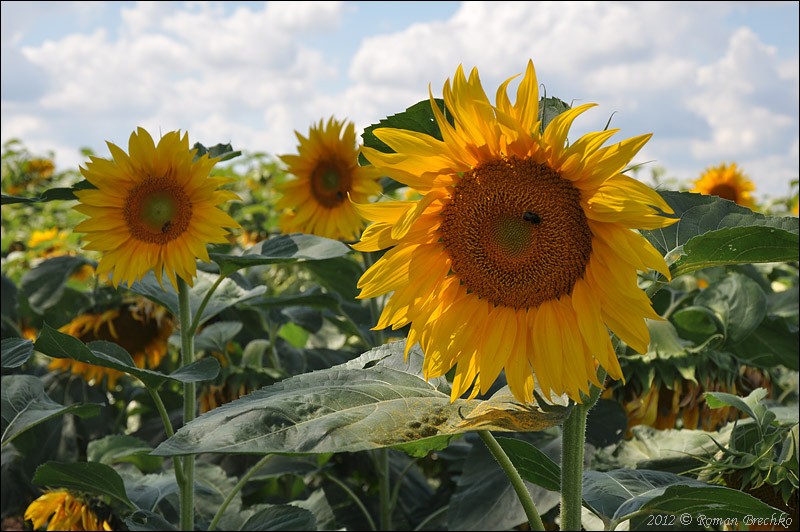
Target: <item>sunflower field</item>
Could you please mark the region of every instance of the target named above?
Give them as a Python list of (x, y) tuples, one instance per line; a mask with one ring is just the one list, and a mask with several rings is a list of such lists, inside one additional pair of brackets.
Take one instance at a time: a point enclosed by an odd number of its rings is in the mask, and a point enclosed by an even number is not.
[(667, 170), (634, 163), (651, 134), (627, 137), (611, 127), (574, 138), (571, 124), (593, 108), (542, 95), (532, 61), (521, 72), (500, 85), (492, 102), (475, 71), (458, 67), (439, 95), (421, 93), (419, 102), (366, 128), (360, 136), (348, 120), (329, 116), (298, 133), (295, 154), (249, 153), (175, 130), (156, 137), (134, 125), (127, 147), (108, 143), (108, 153), (86, 153), (81, 167), (57, 172), (50, 154), (32, 153), (21, 140), (2, 146), (2, 530), (796, 530), (798, 525), (798, 180), (787, 184), (787, 196), (759, 201), (750, 178), (732, 161), (701, 170), (691, 184), (668, 177)]

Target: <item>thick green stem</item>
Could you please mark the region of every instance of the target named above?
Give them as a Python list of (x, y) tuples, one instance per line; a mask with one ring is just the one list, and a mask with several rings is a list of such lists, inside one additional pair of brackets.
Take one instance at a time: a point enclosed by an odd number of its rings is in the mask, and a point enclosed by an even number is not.
[[(584, 456), (586, 433), (586, 424), (588, 413), (598, 400), (604, 388), (592, 385), (589, 396), (584, 398), (584, 403), (575, 405), (563, 426), (562, 437), (561, 492), (560, 526), (562, 530), (581, 530), (582, 496), (582, 480)], [(603, 385), (607, 375), (605, 368), (599, 367), (597, 373), (598, 381)]]
[[(510, 459), (501, 446), (489, 431), (476, 431), (493, 456), (508, 477), (513, 488), (516, 494), (519, 499), (530, 525), (531, 530), (541, 531), (545, 530), (543, 523), (529, 492), (522, 478)], [(564, 528), (562, 526), (562, 530), (569, 530)]]
[[(184, 279), (178, 278), (179, 311), (181, 343), (181, 366), (185, 367), (194, 361), (194, 335), (192, 329), (192, 319), (189, 301), (189, 289)], [(194, 455), (183, 456), (183, 475), (185, 482), (181, 485), (180, 498), (180, 520), (181, 530), (188, 531), (194, 531)], [(183, 416), (183, 427), (195, 418), (196, 408), (196, 390), (195, 383), (184, 383), (183, 388), (183, 399), (184, 403)]]
[(276, 455), (266, 455), (253, 466), (236, 484), (223, 502), (217, 511), (208, 528), (209, 532), (215, 530), (217, 525), (225, 511), (237, 493), (239, 493), (244, 486), (254, 474), (260, 470), (270, 459), (271, 459)]
[(561, 488), (561, 530), (581, 530), (582, 490), (582, 480), (585, 440), (586, 420), (588, 409), (579, 404), (574, 406), (563, 426), (562, 441)]
[[(151, 396), (164, 425), (165, 431), (167, 438), (171, 438), (175, 433), (165, 406), (157, 390), (149, 387), (147, 389)], [(176, 475), (176, 479), (179, 486), (183, 485), (185, 481), (181, 459), (178, 457), (174, 459), (174, 467)]]
[(383, 448), (375, 451), (375, 461), (378, 469), (379, 481), (379, 490), (380, 514), (379, 518), (380, 526), (382, 531), (393, 531), (392, 524), (391, 488), (390, 479), (390, 471), (388, 453), (387, 449)]

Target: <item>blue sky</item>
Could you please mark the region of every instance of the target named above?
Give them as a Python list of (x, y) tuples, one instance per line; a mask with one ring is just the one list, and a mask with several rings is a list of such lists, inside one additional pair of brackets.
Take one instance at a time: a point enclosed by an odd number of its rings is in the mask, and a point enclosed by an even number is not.
[(59, 167), (74, 167), (84, 162), (79, 149), (86, 146), (107, 157), (106, 139), (125, 147), (129, 134), (139, 125), (155, 133), (178, 129), (188, 131), (191, 142), (230, 142), (238, 149), (279, 154), (295, 151), (294, 129), (304, 133), (311, 124), (332, 115), (354, 121), (358, 131), (427, 97), (429, 83), (436, 97), (459, 64), (478, 68), (486, 92), (493, 98), (498, 83), (523, 71), (529, 58), (535, 62), (540, 83), (548, 93), (568, 101), (600, 104), (579, 118), (569, 138), (603, 127), (611, 115), (620, 139), (652, 131), (653, 137), (635, 161), (666, 168), (668, 174), (688, 182), (710, 166), (734, 161), (756, 182), (758, 197), (786, 194), (791, 180), (798, 177), (798, 2), (67, 2), (2, 2), (2, 142), (17, 137), (35, 152), (54, 151)]

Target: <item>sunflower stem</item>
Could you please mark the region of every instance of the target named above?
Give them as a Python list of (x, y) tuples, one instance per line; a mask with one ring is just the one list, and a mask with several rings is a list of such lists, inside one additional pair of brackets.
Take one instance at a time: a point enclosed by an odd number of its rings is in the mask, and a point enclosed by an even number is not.
[(254, 474), (258, 472), (265, 464), (276, 455), (267, 454), (260, 460), (246, 473), (242, 477), (232, 489), (230, 493), (226, 497), (214, 516), (208, 528), (209, 532), (215, 530), (217, 525), (225, 511), (237, 493), (239, 493), (244, 486)]
[[(157, 390), (148, 386), (147, 389), (151, 396), (164, 425), (165, 433), (168, 439), (174, 435), (174, 430), (165, 406)], [(185, 482), (181, 458), (176, 458), (173, 460), (177, 483), (181, 487)]]
[(381, 531), (393, 531), (392, 524), (391, 490), (390, 477), (390, 469), (388, 451), (385, 447), (375, 451), (376, 462), (378, 466), (379, 484), (379, 492), (380, 514), (379, 518), (380, 524)]
[(221, 273), (212, 285), (207, 291), (197, 310), (196, 314), (191, 322), (191, 326), (189, 328), (189, 335), (190, 333), (193, 337), (199, 326), (200, 320), (205, 309), (211, 297), (224, 279), (227, 278), (227, 274)]
[[(543, 523), (529, 492), (522, 478), (510, 459), (501, 446), (490, 432), (485, 430), (476, 432), (508, 477), (519, 499), (530, 525), (531, 530), (541, 531), (545, 530)], [(569, 529), (562, 527), (562, 530), (569, 530)]]
[[(192, 319), (189, 301), (189, 289), (185, 281), (179, 277), (178, 285), (181, 343), (181, 367), (185, 367), (194, 361), (194, 336), (192, 328)], [(180, 522), (181, 530), (188, 531), (194, 531), (194, 455), (183, 456), (184, 482), (180, 487)], [(183, 388), (183, 399), (184, 403), (183, 414), (183, 427), (195, 418), (196, 406), (196, 390), (195, 383), (184, 383)]]

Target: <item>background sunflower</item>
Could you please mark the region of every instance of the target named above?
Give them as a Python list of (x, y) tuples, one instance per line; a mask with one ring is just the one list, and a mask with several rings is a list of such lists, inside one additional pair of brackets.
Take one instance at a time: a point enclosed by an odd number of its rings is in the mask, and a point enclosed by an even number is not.
[(296, 177), (278, 185), (277, 189), (282, 195), (276, 206), (284, 211), (279, 221), (280, 228), (285, 233), (302, 232), (339, 240), (356, 240), (365, 225), (348, 199), (358, 202), (365, 202), (371, 197), (381, 192), (381, 186), (377, 180), (380, 175), (373, 167), (362, 167), (358, 165), (358, 151), (353, 123), (339, 120), (331, 117), (326, 124), (321, 119), (319, 124), (311, 126), (307, 138), (296, 132), (299, 142), (297, 154), (281, 156), (281, 160), (288, 166), (287, 172)]

